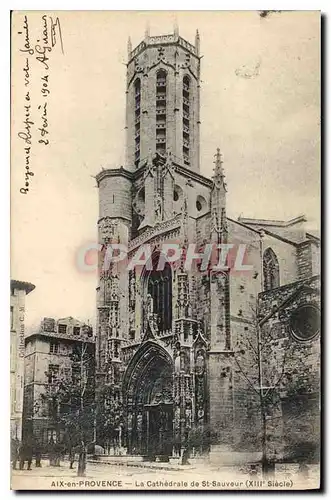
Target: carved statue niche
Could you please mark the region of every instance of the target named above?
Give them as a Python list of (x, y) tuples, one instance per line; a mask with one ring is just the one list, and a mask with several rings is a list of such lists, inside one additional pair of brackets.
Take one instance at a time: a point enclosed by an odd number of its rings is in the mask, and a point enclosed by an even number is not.
[(185, 427), (186, 429), (190, 429), (192, 426), (192, 410), (191, 406), (187, 406), (185, 409)]
[(136, 281), (135, 270), (133, 270), (129, 272), (129, 305), (131, 309), (134, 309), (135, 305), (136, 295)]
[(156, 223), (161, 222), (163, 217), (162, 216), (162, 198), (159, 192), (157, 192), (155, 198), (155, 219)]
[(151, 294), (147, 294), (147, 296), (144, 303), (145, 307), (144, 321), (143, 330), (143, 334), (144, 338), (148, 338), (146, 336), (146, 331), (148, 336), (149, 337), (152, 333), (152, 337), (156, 337), (158, 334), (158, 329), (157, 314), (154, 313), (153, 298)]
[(134, 331), (135, 329), (135, 313), (136, 291), (136, 279), (135, 270), (133, 270), (129, 272), (129, 328), (130, 332)]
[(181, 371), (183, 371), (185, 373), (189, 373), (190, 369), (190, 356), (187, 348), (180, 353), (181, 361)]
[(181, 367), (180, 347), (180, 344), (181, 343), (177, 342), (174, 349), (174, 359), (175, 373), (180, 373)]
[(198, 376), (202, 376), (204, 374), (205, 368), (205, 359), (204, 352), (201, 350), (200, 349), (197, 353), (196, 359), (195, 362), (195, 369), (196, 373)]
[(176, 430), (179, 430), (180, 426), (180, 410), (179, 406), (176, 406), (174, 412), (174, 426)]
[(196, 352), (195, 363), (195, 392), (196, 412), (196, 416), (199, 423), (204, 423), (205, 411), (206, 397), (205, 382), (206, 360), (206, 355), (204, 349), (199, 348)]
[(132, 205), (133, 210), (138, 217), (140, 221), (143, 219), (145, 212), (145, 192), (144, 185), (142, 185), (138, 190), (133, 200)]
[(216, 282), (217, 286), (217, 292), (224, 292), (226, 291), (227, 281), (227, 274), (225, 273), (218, 273), (215, 277)]

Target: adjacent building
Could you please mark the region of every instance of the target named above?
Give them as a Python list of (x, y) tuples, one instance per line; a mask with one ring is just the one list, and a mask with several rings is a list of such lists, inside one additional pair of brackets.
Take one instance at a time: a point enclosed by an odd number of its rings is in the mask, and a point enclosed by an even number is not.
[(25, 302), (26, 296), (35, 289), (35, 285), (27, 282), (15, 280), (11, 280), (10, 315), (10, 383), (11, 405), (10, 419), (11, 431), (11, 437), (21, 440), (22, 436), (23, 395), (24, 387), (24, 360), (25, 338)]
[(24, 394), (24, 435), (33, 435), (35, 440), (45, 447), (52, 437), (55, 442), (63, 440), (65, 429), (63, 417), (72, 410), (73, 401), (65, 401), (56, 397), (56, 393), (60, 388), (61, 383), (73, 386), (81, 381), (83, 375), (86, 379), (86, 388), (85, 393), (90, 399), (87, 404), (94, 404), (94, 388), (95, 340), (92, 327), (71, 317), (57, 320), (50, 318), (44, 318), (38, 328), (25, 338), (25, 371)]
[[(305, 218), (301, 216), (287, 221), (232, 219), (227, 214), (226, 200), (227, 192), (223, 159), (219, 149), (210, 161), (215, 163), (212, 179), (201, 173), (208, 165), (200, 166), (200, 108), (201, 68), (200, 38), (197, 31), (194, 45), (183, 39), (176, 30), (172, 35), (152, 36), (148, 33), (134, 50), (129, 39), (126, 87), (126, 165), (118, 168), (102, 170), (96, 177), (99, 194), (98, 238), (102, 246), (97, 304), (97, 387), (110, 390), (107, 403), (100, 402), (100, 416), (103, 404), (119, 409), (117, 419), (123, 422), (123, 441), (128, 453), (164, 459), (180, 453), (191, 438), (200, 452), (210, 451), (219, 456), (233, 450), (242, 451), (252, 449), (249, 430), (255, 434), (253, 449), (259, 451), (259, 410), (249, 407), (257, 403), (251, 393), (258, 380), (251, 353), (241, 345), (249, 339), (252, 345), (256, 336), (256, 318), (263, 318), (262, 338), (268, 327), (275, 338), (273, 353), (284, 339), (290, 339), (302, 354), (295, 358), (292, 375), (293, 385), (306, 368), (315, 379), (314, 397), (318, 399), (319, 329), (318, 325), (319, 239), (305, 231)], [(168, 258), (161, 269), (158, 265), (163, 243), (176, 243), (186, 250), (191, 243), (203, 252), (207, 245), (233, 245), (234, 252), (227, 260), (228, 268), (202, 272), (198, 265), (187, 268), (183, 258), (175, 264)], [(105, 266), (104, 254), (112, 242), (120, 243), (128, 249), (127, 261)], [(150, 263), (129, 268), (126, 264), (138, 257), (144, 244), (151, 249)], [(276, 427), (282, 445), (276, 452), (284, 453), (284, 437), (288, 430), (281, 414)], [(282, 370), (281, 360), (274, 370)]]

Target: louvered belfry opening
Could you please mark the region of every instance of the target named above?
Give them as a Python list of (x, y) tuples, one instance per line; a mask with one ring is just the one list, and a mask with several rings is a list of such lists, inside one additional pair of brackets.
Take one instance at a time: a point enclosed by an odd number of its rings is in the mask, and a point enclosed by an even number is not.
[(166, 149), (166, 131), (167, 109), (167, 74), (165, 70), (158, 70), (156, 78), (156, 151), (162, 155), (165, 155)]

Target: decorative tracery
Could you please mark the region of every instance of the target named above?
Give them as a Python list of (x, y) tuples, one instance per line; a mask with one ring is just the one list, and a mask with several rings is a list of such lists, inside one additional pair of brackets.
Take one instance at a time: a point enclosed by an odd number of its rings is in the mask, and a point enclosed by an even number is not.
[(153, 314), (155, 318), (158, 331), (163, 332), (171, 329), (172, 324), (172, 275), (170, 265), (166, 262), (163, 270), (162, 271), (155, 269), (149, 271), (146, 280), (145, 291), (150, 298), (152, 305)]

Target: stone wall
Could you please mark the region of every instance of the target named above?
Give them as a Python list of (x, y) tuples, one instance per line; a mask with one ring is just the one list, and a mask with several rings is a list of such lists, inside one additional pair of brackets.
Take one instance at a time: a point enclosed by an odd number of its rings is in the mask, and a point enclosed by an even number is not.
[(299, 279), (306, 278), (312, 276), (312, 250), (310, 241), (305, 241), (298, 246), (297, 251), (298, 274)]
[[(282, 416), (280, 423), (282, 427), (274, 432), (282, 435), (282, 455), (287, 456), (294, 455), (294, 450), (299, 447), (303, 455), (309, 453), (305, 449), (317, 449), (319, 445), (319, 408), (320, 376), (320, 337), (317, 329), (308, 340), (299, 340), (293, 328), (293, 315), (297, 311), (308, 305), (318, 312), (320, 305), (319, 284), (319, 277), (309, 278), (266, 292), (261, 293), (259, 297), (260, 313), (261, 318), (268, 316), (274, 307), (275, 313), (264, 324), (261, 329), (262, 341), (269, 344), (264, 353), (264, 375), (267, 385), (275, 385), (275, 396), (279, 402)], [(300, 408), (300, 412), (294, 413), (294, 407)], [(310, 328), (306, 322), (302, 328)]]

